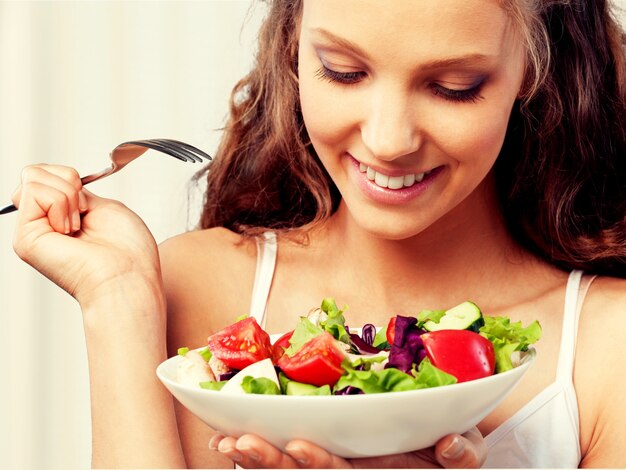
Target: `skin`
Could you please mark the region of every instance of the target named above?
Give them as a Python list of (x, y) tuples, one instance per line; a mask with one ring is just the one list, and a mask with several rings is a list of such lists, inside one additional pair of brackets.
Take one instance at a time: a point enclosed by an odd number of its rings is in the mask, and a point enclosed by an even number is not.
[[(526, 324), (539, 319), (544, 331), (536, 364), (506, 400), (476, 428), (463, 436), (446, 436), (432, 449), (375, 459), (342, 460), (304, 441), (292, 441), (283, 453), (252, 434), (236, 438), (218, 435), (173, 401), (154, 376), (155, 366), (182, 346), (201, 347), (208, 337), (248, 310), (255, 269), (256, 244), (222, 228), (190, 232), (168, 240), (158, 248), (142, 221), (119, 202), (100, 198), (83, 189), (75, 171), (66, 167), (38, 165), (26, 168), (13, 200), (19, 209), (14, 248), (21, 257), (75, 297), (82, 307), (89, 355), (95, 467), (227, 467), (235, 460), (245, 467), (479, 467), (487, 453), (482, 439), (555, 380), (566, 273), (540, 260), (516, 245), (505, 228), (494, 194), (491, 168), (502, 144), (508, 116), (521, 86), (524, 66), (522, 45), (496, 3), (484, 0), (443, 0), (436, 2), (353, 0), (305, 0), (300, 37), (299, 77), (303, 115), (314, 146), (345, 199), (329, 222), (311, 233), (307, 247), (280, 240), (277, 266), (270, 296), (267, 329), (273, 333), (290, 329), (301, 315), (330, 295), (349, 307), (350, 324), (384, 323), (392, 313), (410, 314), (417, 308), (444, 308), (472, 298), (488, 315), (506, 315)], [(626, 407), (620, 406), (626, 383), (618, 369), (625, 327), (626, 280), (599, 277), (591, 286), (581, 314), (574, 379), (580, 411), (582, 467), (626, 467), (620, 447), (625, 437)], [(355, 184), (350, 157), (389, 174), (402, 174), (442, 167), (438, 176), (423, 194), (405, 204), (391, 206), (366, 197)], [(485, 80), (476, 100), (457, 102), (444, 99), (433, 85), (455, 90), (472, 87), (478, 79)], [(357, 83), (343, 85), (315, 76), (323, 64), (340, 72), (365, 72)], [(426, 68), (431, 61), (471, 54), (471, 61)], [(367, 52), (366, 56), (346, 48), (345, 40)], [(328, 271), (328, 259), (339, 268)], [(597, 325), (611, 326), (611, 335)], [(106, 348), (108, 355), (91, 353)]]

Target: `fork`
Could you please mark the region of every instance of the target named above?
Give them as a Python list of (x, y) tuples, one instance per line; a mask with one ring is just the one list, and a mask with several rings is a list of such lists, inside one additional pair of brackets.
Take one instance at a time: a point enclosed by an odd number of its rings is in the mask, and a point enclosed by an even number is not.
[[(98, 172), (82, 177), (80, 182), (85, 185), (113, 174), (119, 171), (129, 163), (145, 153), (147, 150), (152, 149), (186, 162), (196, 163), (201, 162), (205, 159), (211, 161), (212, 157), (200, 150), (186, 143), (180, 141), (169, 139), (150, 139), (146, 140), (141, 140), (125, 142), (116, 146), (110, 153), (111, 165)], [(0, 209), (0, 215), (10, 213), (18, 209), (12, 204)]]

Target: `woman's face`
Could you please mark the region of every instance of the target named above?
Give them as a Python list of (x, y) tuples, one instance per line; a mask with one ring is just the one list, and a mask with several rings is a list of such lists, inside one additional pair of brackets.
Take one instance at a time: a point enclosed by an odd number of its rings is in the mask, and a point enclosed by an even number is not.
[(505, 13), (494, 0), (304, 0), (299, 47), (299, 78), (301, 106), (307, 130), (316, 151), (341, 193), (352, 219), (366, 230), (391, 239), (402, 239), (415, 235), (461, 208), (465, 216), (479, 209), (481, 197), (467, 197), (480, 191), (481, 183), (492, 167), (502, 146), (511, 109), (520, 89), (524, 72), (524, 53), (522, 45)]

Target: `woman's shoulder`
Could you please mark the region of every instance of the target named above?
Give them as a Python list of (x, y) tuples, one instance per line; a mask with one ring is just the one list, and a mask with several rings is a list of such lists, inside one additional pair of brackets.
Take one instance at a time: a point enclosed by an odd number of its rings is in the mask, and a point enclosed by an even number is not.
[(240, 278), (249, 267), (254, 265), (256, 257), (256, 244), (254, 239), (248, 238), (224, 228), (218, 227), (214, 228), (190, 231), (168, 239), (159, 245), (159, 251), (163, 270), (168, 271), (164, 274), (175, 273), (177, 279), (184, 279), (188, 282), (193, 282), (194, 279), (202, 280), (208, 287), (217, 285), (222, 282), (231, 282), (233, 277)]
[(168, 308), (168, 342), (173, 349), (183, 344), (189, 346), (202, 346), (209, 334), (222, 328), (233, 321), (238, 316), (248, 312), (256, 264), (256, 244), (254, 240), (223, 228), (212, 228), (203, 230), (192, 231), (175, 236), (161, 243), (159, 249), (164, 287)]
[[(581, 316), (581, 328), (586, 325), (592, 329), (594, 333), (600, 336), (605, 335), (611, 331), (610, 325), (621, 326), (626, 326), (626, 279), (622, 278), (603, 276), (599, 276), (594, 279), (589, 288), (588, 294), (585, 299)], [(602, 327), (604, 321), (606, 326)], [(608, 326), (609, 331), (606, 330)]]
[(623, 397), (626, 393), (626, 368), (623, 356), (624, 344), (626, 344), (626, 279), (607, 277), (598, 277), (592, 283), (583, 305), (579, 323), (576, 358), (574, 377), (580, 409), (581, 441), (584, 466), (614, 467), (615, 462), (622, 458), (621, 444), (626, 437), (626, 409), (623, 405)]
[(195, 230), (182, 233), (168, 239), (161, 243), (159, 247), (161, 253), (177, 255), (193, 252), (199, 255), (204, 253), (211, 256), (212, 259), (224, 256), (236, 256), (244, 254), (251, 256), (255, 256), (256, 250), (254, 240), (222, 227), (214, 227), (214, 228)]
[(603, 351), (616, 353), (622, 351), (626, 334), (626, 279), (600, 276), (593, 280), (583, 304), (579, 322), (578, 342), (581, 347), (592, 348), (599, 352)]
[[(626, 279), (612, 277), (598, 276), (592, 283), (582, 306), (579, 322), (578, 334), (579, 354), (577, 360), (588, 361), (589, 369), (599, 370), (599, 358), (610, 363), (616, 359), (621, 358), (626, 340)], [(614, 380), (614, 374), (608, 373), (603, 376), (608, 380)], [(626, 374), (620, 378), (626, 386)]]

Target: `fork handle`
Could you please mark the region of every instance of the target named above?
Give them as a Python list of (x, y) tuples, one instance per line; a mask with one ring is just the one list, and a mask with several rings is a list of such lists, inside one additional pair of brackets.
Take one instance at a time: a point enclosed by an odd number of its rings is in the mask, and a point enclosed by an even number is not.
[(86, 185), (90, 183), (115, 173), (118, 169), (114, 163), (112, 165), (96, 173), (81, 177), (81, 181), (82, 185)]
[(17, 210), (16, 206), (12, 204), (0, 209), (0, 215), (11, 213)]

